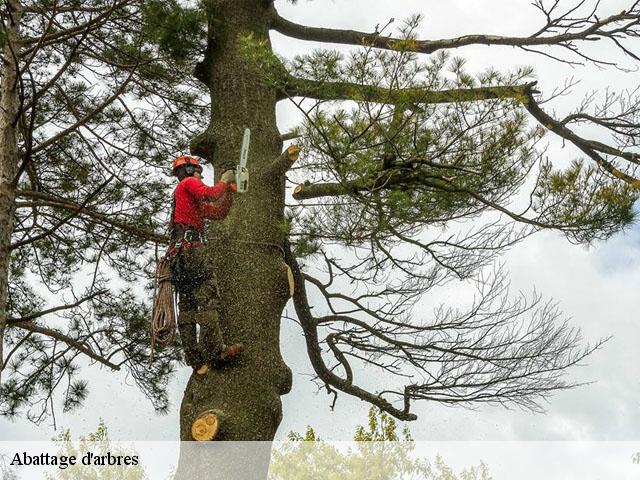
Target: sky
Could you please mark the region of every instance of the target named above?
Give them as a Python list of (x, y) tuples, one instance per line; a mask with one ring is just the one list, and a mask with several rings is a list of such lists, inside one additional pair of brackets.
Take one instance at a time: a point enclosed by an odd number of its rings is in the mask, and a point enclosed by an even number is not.
[[(638, 347), (640, 336), (640, 317), (637, 306), (640, 289), (640, 227), (634, 226), (605, 243), (595, 244), (589, 248), (572, 245), (557, 233), (543, 232), (525, 240), (508, 252), (502, 259), (510, 276), (513, 292), (530, 292), (534, 289), (545, 297), (555, 299), (572, 324), (581, 327), (586, 341), (593, 343), (602, 338), (611, 337), (605, 345), (586, 360), (585, 365), (570, 371), (570, 379), (592, 383), (580, 388), (556, 394), (549, 398), (545, 414), (485, 406), (473, 410), (445, 407), (430, 403), (416, 403), (414, 409), (419, 419), (408, 426), (417, 440), (460, 441), (640, 441), (640, 355)], [(279, 0), (276, 4), (281, 14), (290, 20), (309, 25), (372, 31), (377, 24), (385, 24), (392, 16), (397, 22), (413, 13), (423, 13), (425, 18), (419, 33), (421, 39), (445, 38), (474, 33), (485, 33), (524, 36), (538, 29), (542, 19), (527, 0), (405, 0), (392, 2), (380, 0), (301, 0), (294, 6)], [(190, 371), (182, 367), (170, 385), (171, 411), (165, 416), (156, 415), (149, 402), (136, 390), (133, 380), (122, 374), (115, 375), (90, 367), (90, 395), (84, 407), (69, 415), (57, 412), (56, 424), (80, 436), (95, 429), (98, 417), (105, 418), (113, 439), (174, 440), (178, 438), (178, 408)], [(324, 439), (350, 440), (356, 425), (365, 422), (368, 406), (357, 399), (340, 394), (334, 411), (329, 410), (330, 398), (310, 381), (312, 370), (306, 355), (301, 330), (292, 321), (283, 320), (282, 343), (283, 356), (294, 372), (293, 391), (283, 398), (284, 418), (277, 437), (282, 440), (290, 430), (301, 432), (311, 424)], [(520, 65), (534, 65), (541, 90), (547, 94), (571, 76), (581, 80), (571, 96), (558, 99), (546, 108), (565, 114), (589, 90), (606, 88), (634, 88), (639, 74), (613, 69), (602, 71), (592, 66), (572, 68), (537, 55), (526, 54), (508, 47), (466, 47), (453, 53), (466, 57), (470, 71), (480, 71), (489, 66), (505, 69)], [(34, 425), (24, 420), (10, 421), (0, 417), (0, 440), (48, 440), (56, 433), (50, 424)], [(289, 57), (318, 46), (272, 34), (273, 46), (279, 54)], [(549, 155), (563, 163), (578, 156), (576, 151), (550, 138)], [(296, 123), (297, 117), (292, 106), (279, 105), (278, 119), (281, 130), (285, 131)], [(634, 65), (616, 53), (610, 45), (597, 45), (598, 52), (629, 67)], [(617, 13), (630, 3), (619, 0), (604, 0), (604, 11)], [(285, 313), (291, 314), (294, 308), (289, 304)]]

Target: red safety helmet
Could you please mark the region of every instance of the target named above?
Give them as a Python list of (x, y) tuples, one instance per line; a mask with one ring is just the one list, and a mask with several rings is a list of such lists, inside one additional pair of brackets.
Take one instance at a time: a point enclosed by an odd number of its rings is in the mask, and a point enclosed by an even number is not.
[(175, 175), (178, 168), (184, 165), (187, 166), (191, 165), (202, 172), (202, 167), (199, 161), (194, 157), (186, 155), (182, 155), (184, 156), (180, 156), (173, 161), (172, 170), (172, 174)]

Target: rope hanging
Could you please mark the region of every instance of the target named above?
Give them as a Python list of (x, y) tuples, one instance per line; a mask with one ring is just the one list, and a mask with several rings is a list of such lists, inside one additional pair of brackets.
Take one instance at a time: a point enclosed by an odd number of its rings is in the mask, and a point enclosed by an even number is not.
[(150, 327), (152, 356), (155, 350), (156, 345), (163, 347), (168, 345), (174, 340), (176, 331), (176, 322), (174, 298), (171, 280), (170, 260), (164, 257), (158, 263), (156, 270), (155, 286), (154, 293), (154, 301), (152, 313), (152, 319)]

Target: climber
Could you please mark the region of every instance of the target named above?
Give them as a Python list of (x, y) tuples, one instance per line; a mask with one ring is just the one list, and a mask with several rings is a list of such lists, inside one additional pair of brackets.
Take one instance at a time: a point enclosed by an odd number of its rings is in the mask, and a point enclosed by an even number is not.
[[(186, 363), (191, 366), (200, 374), (206, 373), (210, 365), (216, 367), (222, 366), (238, 356), (243, 350), (242, 344), (224, 345), (219, 323), (221, 305), (216, 276), (211, 266), (211, 260), (206, 257), (204, 230), (204, 219), (223, 220), (229, 212), (232, 202), (231, 192), (235, 191), (235, 174), (233, 170), (225, 171), (217, 184), (211, 187), (204, 184), (202, 180), (202, 167), (196, 158), (189, 156), (181, 156), (173, 161), (172, 172), (179, 182), (174, 192), (171, 225), (171, 242), (168, 255), (171, 259), (172, 282), (178, 293), (178, 328), (183, 346)], [(199, 342), (196, 325), (200, 326)], [(210, 203), (218, 199), (217, 204)]]

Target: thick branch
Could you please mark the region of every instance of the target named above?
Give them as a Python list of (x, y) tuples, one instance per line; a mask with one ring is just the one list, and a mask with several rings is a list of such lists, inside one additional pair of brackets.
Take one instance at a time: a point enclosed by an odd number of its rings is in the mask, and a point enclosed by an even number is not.
[(562, 138), (571, 142), (584, 153), (595, 161), (602, 168), (615, 177), (624, 181), (635, 188), (640, 189), (640, 180), (633, 177), (619, 170), (611, 163), (601, 156), (599, 152), (622, 158), (636, 164), (640, 164), (640, 155), (636, 153), (622, 151), (597, 141), (585, 139), (576, 134), (571, 129), (567, 128), (565, 123), (556, 120), (542, 110), (535, 100), (532, 94), (528, 92), (527, 99), (522, 104), (534, 118), (548, 129)]
[(357, 193), (361, 191), (370, 189), (361, 181), (340, 183), (336, 182), (318, 183), (312, 184), (308, 182), (296, 186), (293, 193), (293, 198), (296, 200), (306, 200), (330, 196), (332, 197)]
[(342, 182), (331, 182), (311, 184), (307, 182), (296, 186), (293, 193), (293, 198), (297, 200), (306, 200), (316, 198), (331, 196), (352, 195), (374, 191), (381, 188), (386, 189), (399, 186), (407, 186), (418, 183), (422, 185), (437, 188), (447, 186), (442, 182), (437, 182), (435, 178), (426, 178), (419, 172), (408, 173), (400, 171), (389, 171), (386, 175), (373, 179), (368, 177)]
[(300, 133), (296, 130), (292, 130), (281, 135), (280, 140), (284, 142), (286, 141), (295, 139), (301, 137)]
[(569, 45), (575, 40), (591, 41), (606, 38), (614, 38), (613, 32), (604, 28), (623, 22), (627, 22), (617, 30), (616, 35), (633, 35), (633, 27), (637, 25), (640, 20), (640, 14), (633, 12), (624, 12), (601, 19), (583, 19), (583, 27), (578, 29), (567, 24), (563, 33), (553, 34), (553, 30), (556, 26), (550, 23), (539, 31), (527, 37), (509, 37), (493, 35), (479, 34), (468, 35), (449, 39), (427, 40), (409, 40), (380, 35), (379, 31), (370, 33), (351, 30), (344, 30), (306, 26), (294, 23), (280, 16), (272, 6), (272, 20), (271, 27), (284, 35), (303, 40), (362, 46), (370, 46), (381, 49), (396, 50), (400, 49), (429, 54), (442, 49), (452, 49), (472, 45), (500, 45), (518, 47)]
[[(576, 134), (566, 126), (566, 122), (557, 121), (542, 110), (534, 98), (536, 81), (524, 85), (431, 91), (419, 88), (392, 90), (386, 88), (346, 83), (324, 83), (292, 77), (284, 90), (289, 96), (302, 96), (325, 100), (351, 100), (390, 104), (430, 104), (458, 102), (481, 101), (491, 99), (513, 99), (522, 103), (529, 113), (541, 124), (562, 138), (569, 141), (597, 163), (604, 170), (635, 188), (640, 188), (640, 180), (621, 171), (601, 155), (601, 153), (618, 157), (640, 166), (640, 153), (626, 152), (598, 141), (586, 139)], [(300, 184), (294, 191), (294, 198), (299, 200), (352, 193), (373, 188), (370, 181), (364, 183), (356, 181), (344, 183), (327, 183), (315, 185)], [(406, 183), (406, 178), (387, 179), (387, 185)]]
[(286, 149), (283, 152), (271, 165), (271, 169), (274, 173), (279, 174), (283, 173), (289, 170), (294, 163), (295, 163), (299, 156), (300, 148), (296, 145), (292, 144)]
[(309, 199), (330, 196), (355, 195), (362, 193), (369, 193), (379, 189), (387, 189), (392, 187), (403, 188), (410, 188), (417, 185), (456, 194), (465, 194), (487, 207), (504, 214), (518, 222), (540, 228), (557, 229), (568, 232), (577, 227), (571, 224), (558, 224), (545, 222), (525, 217), (521, 214), (516, 213), (494, 201), (490, 200), (470, 189), (458, 187), (449, 180), (443, 177), (437, 177), (425, 175), (419, 172), (407, 174), (401, 172), (393, 173), (385, 177), (379, 177), (374, 180), (364, 177), (360, 179), (342, 183), (334, 182), (312, 184), (308, 183), (300, 184), (294, 189), (293, 197), (297, 200)]
[(314, 370), (318, 376), (328, 387), (332, 387), (366, 401), (378, 407), (382, 410), (401, 420), (407, 421), (417, 419), (416, 415), (409, 412), (409, 403), (405, 401), (405, 408), (401, 410), (396, 408), (389, 402), (383, 398), (354, 385), (350, 380), (349, 370), (347, 368), (347, 378), (343, 379), (331, 371), (324, 362), (319, 342), (316, 319), (312, 316), (307, 296), (304, 277), (300, 270), (299, 266), (289, 247), (287, 246), (285, 260), (292, 270), (295, 286), (293, 297), (295, 309), (304, 331), (308, 354)]
[(528, 93), (532, 91), (537, 82), (532, 82), (521, 85), (470, 88), (436, 91), (418, 87), (401, 89), (395, 89), (345, 82), (321, 82), (290, 76), (285, 85), (281, 90), (280, 99), (291, 97), (305, 97), (320, 100), (348, 100), (389, 104), (415, 105), (420, 104), (435, 104), (480, 101), (495, 99), (523, 99)]

